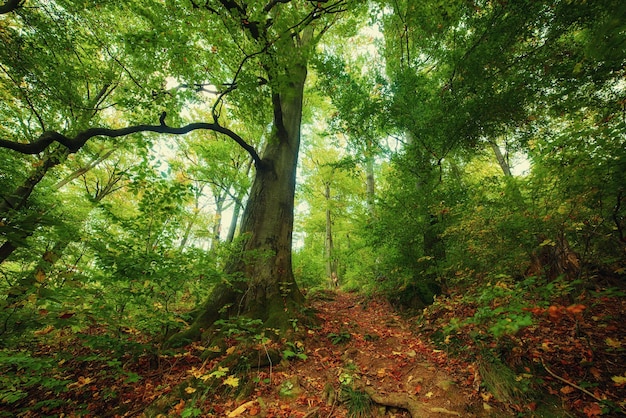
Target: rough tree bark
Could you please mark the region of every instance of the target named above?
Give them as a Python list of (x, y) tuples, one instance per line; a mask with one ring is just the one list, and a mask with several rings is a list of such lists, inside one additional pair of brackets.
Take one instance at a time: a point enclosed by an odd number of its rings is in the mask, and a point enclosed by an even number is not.
[[(304, 88), (307, 73), (306, 58), (302, 56), (283, 71), (281, 81), (271, 95), (274, 114), (272, 135), (261, 155), (261, 161), (256, 163), (256, 173), (242, 219), (241, 232), (243, 239), (241, 252), (234, 255), (225, 272), (232, 279), (218, 284), (200, 309), (199, 314), (190, 328), (170, 338), (169, 344), (175, 346), (197, 339), (219, 319), (240, 315), (262, 320), (267, 327), (285, 330), (292, 325), (288, 320), (298, 316), (303, 297), (293, 277), (291, 256), (296, 172), (300, 143), (300, 127), (302, 115)], [(293, 40), (292, 51), (281, 51), (286, 54), (301, 55), (297, 43), (305, 43), (307, 35)]]

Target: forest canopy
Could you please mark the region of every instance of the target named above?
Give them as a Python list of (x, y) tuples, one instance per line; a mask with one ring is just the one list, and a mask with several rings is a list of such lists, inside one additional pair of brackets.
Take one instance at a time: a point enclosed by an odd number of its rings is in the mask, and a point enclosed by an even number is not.
[[(52, 374), (47, 382), (16, 380), (59, 355), (42, 352), (42, 346), (71, 340), (115, 361), (121, 352), (177, 348), (223, 336), (226, 329), (264, 330), (276, 342), (314, 324), (306, 296), (328, 287), (386, 298), (399, 310), (422, 312), (431, 340), (448, 348), (470, 347), (482, 357), (495, 356), (503, 367), (515, 368), (512, 352), (522, 358), (520, 333), (536, 329), (552, 307), (573, 318), (594, 298), (623, 298), (626, 260), (626, 7), (621, 0), (500, 1), (212, 0), (131, 1), (7, 0), (0, 5), (0, 366), (7, 389), (0, 389), (0, 402), (17, 408), (36, 386), (63, 393), (67, 385)], [(17, 352), (27, 361), (20, 370), (9, 368)], [(623, 410), (626, 405), (603, 404), (607, 411)], [(625, 371), (606, 368), (606, 377)], [(603, 392), (604, 400), (614, 402), (614, 394)]]

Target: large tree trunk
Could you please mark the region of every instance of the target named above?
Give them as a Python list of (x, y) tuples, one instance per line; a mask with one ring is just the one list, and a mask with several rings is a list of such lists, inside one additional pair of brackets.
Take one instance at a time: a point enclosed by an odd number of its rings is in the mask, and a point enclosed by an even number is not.
[(288, 321), (299, 315), (299, 307), (304, 299), (295, 281), (292, 270), (292, 236), (294, 217), (294, 203), (297, 165), (299, 149), (304, 87), (307, 71), (304, 62), (288, 67), (285, 75), (288, 82), (280, 81), (272, 98), (274, 117), (272, 134), (263, 152), (261, 164), (257, 164), (255, 176), (249, 197), (243, 215), (241, 230), (243, 238), (241, 252), (234, 255), (226, 270), (230, 280), (217, 284), (200, 310), (196, 320), (188, 330), (173, 337), (168, 342), (172, 345), (178, 345), (199, 338), (203, 331), (210, 329), (214, 322), (221, 318), (243, 315), (262, 320), (267, 327), (287, 330), (292, 324)]

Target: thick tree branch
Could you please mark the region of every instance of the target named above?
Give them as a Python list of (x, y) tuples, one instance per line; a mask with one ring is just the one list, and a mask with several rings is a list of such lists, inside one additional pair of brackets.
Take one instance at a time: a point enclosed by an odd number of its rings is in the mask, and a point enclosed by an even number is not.
[(44, 132), (36, 141), (29, 143), (21, 143), (0, 139), (0, 147), (13, 150), (23, 154), (36, 154), (41, 152), (50, 146), (54, 141), (64, 145), (72, 154), (81, 149), (89, 139), (99, 136), (114, 138), (142, 132), (151, 132), (176, 135), (183, 135), (195, 130), (211, 130), (226, 135), (247, 151), (254, 161), (257, 167), (261, 167), (262, 161), (255, 149), (242, 138), (234, 132), (229, 129), (214, 123), (197, 122), (180, 127), (173, 127), (167, 126), (164, 120), (158, 125), (137, 125), (119, 129), (101, 128), (91, 128), (81, 132), (72, 138), (66, 136), (57, 132), (51, 131)]
[(19, 8), (23, 5), (24, 0), (7, 0), (5, 4), (0, 6), (0, 14), (5, 14), (15, 10)]
[(293, 0), (271, 0), (264, 6), (263, 11), (267, 13), (271, 11), (277, 4), (282, 3), (288, 3), (292, 1)]

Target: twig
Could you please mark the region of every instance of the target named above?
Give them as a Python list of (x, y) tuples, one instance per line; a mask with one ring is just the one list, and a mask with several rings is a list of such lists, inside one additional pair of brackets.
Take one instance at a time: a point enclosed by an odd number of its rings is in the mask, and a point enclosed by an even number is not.
[(541, 363), (544, 368), (550, 375), (564, 383), (579, 390), (588, 395), (599, 402), (605, 401), (599, 398), (589, 391), (579, 386), (574, 383), (567, 380), (566, 379), (559, 376), (550, 370), (546, 365), (542, 357), (540, 357)]
[(315, 416), (317, 416), (317, 414), (320, 408), (318, 407), (317, 407), (307, 413), (303, 418), (311, 418)]
[(331, 409), (327, 417), (328, 418), (330, 418), (332, 415), (336, 405), (337, 401), (335, 400), (333, 400), (333, 402), (331, 406)]
[(269, 362), (269, 370), (270, 368), (269, 374), (270, 384), (272, 381), (272, 371), (273, 363), (266, 346), (263, 342), (262, 345), (264, 349)]
[[(564, 383), (565, 383), (579, 390), (588, 395), (597, 401), (601, 403), (605, 402), (606, 400), (601, 399), (589, 391), (563, 378), (557, 375), (553, 372), (546, 366), (544, 361), (542, 357), (540, 357), (541, 363), (544, 368), (550, 375)], [(622, 414), (626, 415), (626, 411), (622, 408), (615, 406)]]

